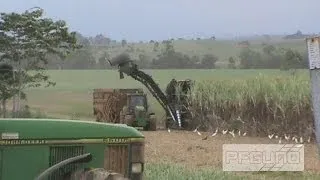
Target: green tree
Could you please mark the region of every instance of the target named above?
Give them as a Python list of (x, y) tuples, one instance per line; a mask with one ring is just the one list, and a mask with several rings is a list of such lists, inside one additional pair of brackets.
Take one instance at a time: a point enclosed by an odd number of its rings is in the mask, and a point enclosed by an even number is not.
[(154, 44), (153, 49), (154, 52), (157, 52), (159, 47), (159, 42), (156, 41)]
[[(42, 83), (46, 83), (46, 86), (54, 85), (55, 83), (49, 80), (49, 76), (45, 72), (49, 54), (59, 55), (60, 58), (63, 58), (73, 50), (81, 47), (77, 42), (75, 35), (75, 32), (69, 32), (66, 22), (61, 20), (57, 21), (53, 21), (52, 19), (43, 17), (43, 9), (39, 8), (33, 8), (20, 14), (18, 13), (0, 13), (0, 61), (4, 62), (9, 62), (17, 70), (18, 78), (17, 76), (18, 85), (17, 89), (20, 91), (25, 88), (32, 87), (37, 87), (42, 85)], [(31, 70), (35, 72), (32, 73), (26, 73)]]
[(303, 68), (304, 62), (303, 63), (304, 58), (303, 57), (298, 51), (290, 49), (285, 49), (283, 62), (282, 65), (281, 69), (286, 70), (294, 69)]
[[(6, 109), (7, 105), (7, 101), (13, 97), (14, 95), (18, 94), (18, 90), (16, 88), (17, 83), (19, 83), (15, 80), (15, 76), (17, 76), (17, 72), (14, 71), (13, 67), (9, 64), (5, 63), (1, 63), (0, 68), (0, 94), (2, 110), (2, 114), (3, 118), (6, 118), (7, 116), (7, 111)], [(24, 92), (20, 92), (20, 98), (22, 99), (26, 99), (26, 95)]]
[(127, 44), (127, 42), (124, 38), (121, 42), (122, 47), (125, 47)]
[(228, 68), (232, 69), (236, 69), (236, 62), (234, 58), (233, 57), (229, 57), (228, 62)]
[(164, 48), (163, 54), (167, 55), (174, 54), (175, 52), (174, 46), (172, 41), (168, 40), (165, 40), (161, 43), (164, 44), (165, 47)]
[(71, 54), (65, 62), (64, 67), (66, 69), (94, 69), (96, 66), (96, 62), (92, 52), (91, 49), (85, 48), (81, 49), (80, 49)]
[(262, 51), (263, 49), (263, 53), (265, 53), (267, 55), (273, 55), (274, 51), (275, 53), (276, 48), (272, 45), (264, 44), (263, 47)]
[(201, 64), (202, 68), (209, 69), (215, 68), (215, 64), (218, 60), (218, 57), (215, 56), (211, 54), (205, 54), (202, 59), (201, 62)]
[(76, 33), (76, 38), (79, 44), (81, 44), (83, 46), (90, 46), (91, 45), (89, 39), (83, 36), (81, 33), (77, 32)]
[(198, 68), (202, 68), (197, 66), (199, 66), (200, 63), (201, 65), (201, 60), (199, 56), (195, 55), (194, 54), (191, 58), (191, 60), (196, 66), (194, 67)]
[(108, 53), (106, 52), (104, 52), (100, 57), (98, 60), (98, 65), (99, 67), (97, 68), (102, 69), (107, 69), (108, 67), (108, 63), (107, 61), (110, 57)]
[(148, 59), (148, 56), (146, 54), (142, 53), (140, 55), (139, 53), (139, 58), (137, 63), (140, 68), (148, 68), (150, 63)]
[(11, 65), (2, 63), (0, 66), (0, 96), (1, 100), (2, 112), (3, 118), (6, 118), (6, 114), (7, 114), (6, 108), (7, 100), (11, 98), (12, 98), (15, 93), (14, 88), (13, 68)]
[(263, 45), (262, 54), (262, 59), (263, 67), (269, 69), (276, 69), (280, 68), (282, 62), (284, 58), (283, 52), (278, 48), (272, 45), (265, 44)]
[(104, 46), (109, 46), (111, 42), (111, 39), (104, 36), (105, 35), (100, 34), (96, 35), (93, 39), (93, 41), (95, 45)]
[(243, 48), (240, 53), (239, 57), (240, 61), (240, 68), (245, 69), (257, 68), (261, 68), (262, 66), (261, 59), (261, 55), (260, 53), (253, 50), (249, 48)]

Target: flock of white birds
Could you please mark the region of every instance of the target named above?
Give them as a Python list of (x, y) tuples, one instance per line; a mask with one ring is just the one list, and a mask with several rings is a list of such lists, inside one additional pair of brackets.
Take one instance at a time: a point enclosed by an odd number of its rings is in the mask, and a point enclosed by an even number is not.
[[(302, 144), (306, 142), (309, 143), (311, 142), (311, 137), (309, 136), (305, 142), (303, 137), (298, 138), (300, 137), (296, 136), (291, 136), (287, 134), (282, 135), (284, 136), (279, 136), (275, 134), (271, 134), (267, 136), (269, 137), (267, 138), (272, 139), (278, 139), (278, 143), (280, 144), (284, 142), (283, 141), (289, 142), (292, 141), (298, 144)], [(228, 130), (223, 130), (221, 131), (222, 135), (228, 135), (230, 134), (234, 139), (236, 136), (235, 130), (230, 131)], [(237, 134), (239, 136), (246, 136), (247, 134), (247, 132), (241, 133), (240, 129)], [(198, 131), (198, 128), (197, 128), (192, 132), (199, 134), (197, 135), (202, 136), (201, 132)], [(212, 137), (216, 136), (218, 133), (218, 127), (213, 134), (211, 134)], [(202, 139), (205, 140), (209, 137), (207, 136), (206, 136)], [(169, 128), (168, 130), (169, 134), (171, 131)]]

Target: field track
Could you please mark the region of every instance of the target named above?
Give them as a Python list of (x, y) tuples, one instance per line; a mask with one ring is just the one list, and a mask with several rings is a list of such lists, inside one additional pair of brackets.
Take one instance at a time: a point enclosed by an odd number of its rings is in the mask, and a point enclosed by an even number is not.
[[(267, 138), (237, 137), (233, 138), (230, 134), (226, 135), (222, 135), (221, 133), (214, 137), (209, 136), (207, 140), (201, 140), (210, 133), (202, 133), (202, 137), (193, 132), (179, 131), (160, 131), (154, 132), (143, 132), (146, 138), (146, 162), (156, 163), (162, 161), (178, 164), (182, 164), (192, 168), (201, 167), (212, 167), (215, 169), (222, 169), (222, 145), (227, 143), (246, 144), (254, 143), (255, 144), (278, 144), (278, 140), (271, 140)], [(320, 161), (318, 156), (316, 144), (305, 144), (304, 153), (305, 151), (305, 171), (316, 172), (320, 172)], [(294, 142), (290, 141), (287, 143), (290, 144)]]

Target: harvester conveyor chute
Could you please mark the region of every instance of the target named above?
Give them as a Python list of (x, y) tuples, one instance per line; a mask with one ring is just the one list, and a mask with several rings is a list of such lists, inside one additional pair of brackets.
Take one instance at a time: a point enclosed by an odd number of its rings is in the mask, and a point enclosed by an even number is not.
[[(123, 73), (124, 73), (136, 80), (140, 82), (147, 88), (160, 104), (163, 107), (167, 114), (170, 114), (174, 122), (178, 122), (177, 119), (177, 115), (173, 107), (170, 106), (165, 95), (159, 87), (154, 81), (151, 76), (138, 69), (137, 65), (132, 62), (132, 60), (130, 60), (129, 56), (123, 54), (108, 62), (113, 66), (118, 65), (121, 80), (123, 77)], [(179, 125), (180, 127), (180, 122)]]

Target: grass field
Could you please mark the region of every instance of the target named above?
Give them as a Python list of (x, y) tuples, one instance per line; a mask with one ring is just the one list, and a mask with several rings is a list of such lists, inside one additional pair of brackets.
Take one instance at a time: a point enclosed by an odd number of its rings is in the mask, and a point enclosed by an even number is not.
[[(190, 179), (194, 180), (203, 179), (287, 179), (319, 179), (320, 175), (316, 175), (320, 169), (320, 162), (318, 159), (316, 146), (314, 143), (306, 145), (305, 150), (306, 161), (305, 166), (306, 172), (299, 173), (226, 173), (221, 171), (221, 152), (222, 144), (227, 143), (277, 143), (277, 141), (266, 138), (250, 137), (241, 137), (233, 138), (221, 135), (204, 141), (196, 133), (190, 132), (177, 132), (173, 131), (171, 134), (166, 131), (159, 131), (157, 132), (144, 132), (146, 139), (146, 160), (147, 164), (145, 173), (146, 179), (155, 179), (159, 180), (176, 179)], [(92, 99), (92, 90), (95, 88), (127, 88), (144, 87), (140, 83), (135, 81), (130, 77), (120, 80), (118, 72), (114, 71), (83, 70), (65, 71), (48, 71), (52, 78), (57, 83), (56, 87), (31, 89), (27, 91), (28, 97), (28, 103), (33, 109), (43, 112), (52, 117), (68, 118), (93, 120)], [(270, 84), (274, 83), (276, 78), (292, 78), (290, 73), (277, 70), (168, 70), (144, 70), (149, 74), (158, 82), (161, 88), (165, 88), (167, 84), (172, 78), (181, 79), (189, 78), (201, 82), (207, 81), (213, 86), (215, 81), (221, 81), (228, 87), (227, 91), (238, 92), (242, 90), (231, 84), (238, 79), (240, 83), (246, 80), (254, 79), (261, 74), (269, 78), (263, 83), (267, 84), (270, 79)], [(155, 100), (149, 96), (152, 107), (161, 118), (163, 111)], [(304, 82), (309, 82), (308, 71), (300, 71), (298, 77)], [(296, 92), (299, 97), (303, 90), (308, 90), (309, 87), (303, 87), (302, 91), (295, 91), (291, 88), (293, 97)], [(261, 91), (253, 84), (251, 89)], [(283, 86), (277, 85), (275, 90), (283, 88)], [(286, 86), (294, 81), (285, 81)], [(281, 93), (287, 92), (282, 89)], [(306, 86), (306, 83), (299, 86)]]
[[(69, 116), (74, 115), (84, 118), (92, 118), (92, 92), (94, 88), (144, 88), (144, 86), (140, 83), (127, 76), (123, 79), (119, 80), (119, 73), (114, 70), (70, 70), (66, 71), (62, 70), (53, 70), (48, 73), (53, 81), (57, 82), (56, 87), (31, 89), (27, 91), (28, 95), (28, 101), (32, 108), (40, 109), (42, 111), (55, 116), (71, 117)], [(145, 72), (152, 76), (163, 90), (172, 78), (181, 79), (192, 79), (197, 81), (216, 80), (241, 80), (254, 78), (260, 74), (268, 75), (268, 77), (287, 76), (291, 75), (287, 72), (276, 70), (196, 70), (145, 70)], [(152, 106), (156, 112), (163, 113), (163, 112), (159, 105), (151, 95), (149, 97)], [(308, 78), (306, 71), (301, 72), (303, 77)]]
[(145, 180), (155, 180), (153, 179), (162, 180), (187, 180), (185, 179), (192, 180), (318, 180), (320, 177), (319, 175), (314, 175), (307, 173), (289, 173), (291, 172), (281, 173), (276, 172), (270, 173), (240, 173), (236, 174), (223, 172), (224, 171), (215, 170), (208, 168), (195, 168), (191, 169), (181, 165), (174, 165), (167, 163), (158, 163), (156, 164), (147, 164), (148, 168), (146, 169), (145, 176)]

